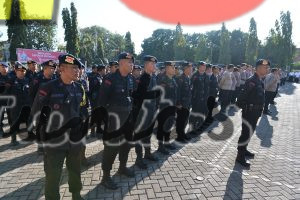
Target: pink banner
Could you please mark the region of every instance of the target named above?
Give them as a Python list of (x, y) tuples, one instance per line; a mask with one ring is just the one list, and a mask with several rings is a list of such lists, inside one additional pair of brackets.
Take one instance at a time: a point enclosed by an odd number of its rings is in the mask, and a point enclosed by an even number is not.
[(58, 56), (65, 53), (57, 52), (51, 52), (39, 50), (27, 49), (22, 49), (18, 48), (17, 51), (17, 55), (18, 61), (22, 63), (26, 63), (29, 60), (33, 60), (40, 64), (49, 60), (53, 60), (57, 62), (58, 62)]

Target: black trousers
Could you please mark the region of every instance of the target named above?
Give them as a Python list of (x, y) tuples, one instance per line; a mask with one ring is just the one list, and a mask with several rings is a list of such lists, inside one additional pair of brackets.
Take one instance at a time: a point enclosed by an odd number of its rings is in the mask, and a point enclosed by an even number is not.
[(188, 108), (184, 108), (184, 107), (180, 109), (177, 109), (176, 127), (177, 137), (177, 139), (184, 139), (185, 135), (185, 128), (188, 123), (189, 115), (190, 113)]
[[(152, 122), (154, 121), (154, 116), (156, 112), (156, 108), (155, 105), (149, 105), (148, 107), (147, 103), (145, 107), (146, 109), (146, 113), (144, 110), (140, 109), (136, 122), (136, 128), (138, 127), (140, 128), (139, 132), (147, 130), (149, 130), (152, 134), (154, 126), (152, 126)], [(151, 137), (152, 135), (149, 136), (144, 138), (137, 142), (135, 146), (135, 150), (137, 155), (137, 159), (142, 159), (143, 155), (143, 145), (145, 150), (145, 154), (148, 153), (148, 155), (151, 151)]]
[(174, 119), (176, 112), (176, 107), (169, 109), (171, 107), (166, 107), (168, 108), (162, 109), (162, 110), (160, 114), (159, 114), (157, 118), (158, 122), (157, 133), (157, 139), (162, 143), (166, 143), (170, 141), (170, 139), (171, 129), (174, 123), (173, 119)]
[(57, 149), (53, 148), (45, 148), (44, 159), (44, 168), (46, 176), (45, 195), (46, 200), (59, 200), (60, 198), (59, 189), (59, 185), (61, 177), (63, 166), (64, 161), (66, 158), (66, 165), (68, 173), (68, 177), (69, 191), (72, 193), (80, 192), (82, 188), (80, 167), (81, 165), (81, 158), (80, 153), (82, 148), (79, 146), (77, 147), (73, 147), (68, 150)]
[(108, 141), (104, 141), (104, 147), (103, 154), (102, 167), (103, 171), (110, 171), (117, 155), (118, 153), (119, 155), (120, 167), (126, 167), (126, 164), (128, 159), (128, 155), (130, 150), (130, 146), (127, 141), (121, 144), (120, 142), (122, 142), (124, 137), (122, 135), (120, 138), (116, 138)]
[(231, 90), (222, 90), (221, 88), (220, 93), (221, 109), (222, 112), (224, 112), (229, 105), (230, 104), (231, 96), (231, 92), (232, 94)]
[[(26, 123), (27, 127), (28, 128), (30, 124), (28, 123), (30, 123), (28, 119), (29, 119), (30, 115), (30, 107), (26, 107), (28, 106), (24, 107), (23, 107), (18, 118), (14, 121), (14, 123), (11, 123), (10, 126), (11, 126), (10, 131), (12, 139), (12, 141), (16, 141), (16, 135), (19, 130), (20, 124), (22, 123)], [(12, 120), (10, 121), (12, 122)]]
[[(140, 159), (142, 159), (143, 155), (143, 145), (145, 149), (145, 153), (150, 153), (151, 149), (150, 145), (151, 143), (151, 136), (144, 138), (139, 142), (137, 142), (135, 146), (135, 150), (137, 155), (137, 160)], [(141, 143), (143, 144), (140, 144)]]
[[(255, 130), (257, 125), (257, 122), (259, 118), (261, 115), (262, 110), (252, 109), (254, 110), (249, 110), (243, 109), (242, 112), (242, 117), (243, 121), (242, 124), (242, 128), (241, 135), (238, 141), (238, 151), (242, 151), (243, 152), (247, 149), (248, 143), (249, 143), (251, 138), (250, 138), (252, 134)], [(251, 134), (249, 127), (251, 127), (253, 132)], [(249, 124), (245, 123), (248, 122)], [(249, 125), (251, 126), (248, 126)]]
[[(110, 171), (117, 155), (118, 153), (119, 155), (120, 167), (126, 167), (127, 159), (128, 161), (128, 156), (131, 146), (124, 138), (124, 135), (121, 136), (107, 141), (104, 141), (104, 147), (103, 154), (102, 167), (103, 171)], [(117, 127), (117, 121), (115, 117), (109, 115), (108, 133), (114, 131), (123, 126), (129, 115), (129, 112), (123, 112), (116, 110), (111, 110), (111, 112), (117, 113), (118, 118), (120, 123), (120, 127)]]
[(265, 91), (265, 98), (264, 111), (268, 111), (269, 104), (273, 101), (273, 98), (275, 94), (275, 92), (267, 91)]

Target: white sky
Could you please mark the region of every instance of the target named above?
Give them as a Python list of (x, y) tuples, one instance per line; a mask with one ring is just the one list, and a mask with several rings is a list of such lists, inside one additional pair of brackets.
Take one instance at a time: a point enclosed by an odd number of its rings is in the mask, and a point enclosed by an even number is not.
[[(126, 31), (130, 31), (132, 35), (132, 40), (134, 41), (137, 53), (141, 51), (141, 44), (144, 38), (150, 37), (154, 29), (165, 28), (175, 29), (175, 25), (166, 24), (146, 18), (135, 12), (129, 9), (119, 0), (60, 0), (60, 4), (58, 22), (58, 39), (59, 43), (63, 43), (64, 31), (62, 27), (61, 10), (65, 7), (70, 7), (70, 3), (74, 2), (78, 12), (78, 23), (80, 28), (82, 28), (94, 25), (99, 25), (111, 31), (125, 35)], [(270, 28), (274, 27), (275, 20), (280, 18), (280, 11), (290, 11), (293, 24), (293, 40), (297, 47), (300, 47), (300, 23), (299, 0), (265, 0), (265, 2), (258, 8), (236, 19), (224, 22), (229, 30), (240, 29), (245, 32), (247, 32), (249, 28), (249, 22), (251, 17), (254, 17), (257, 23), (258, 35), (259, 39), (263, 40), (268, 36)], [(184, 33), (204, 33), (211, 30), (217, 30), (221, 28), (221, 24), (213, 24), (215, 25), (197, 26), (182, 26)], [(6, 33), (5, 26), (1, 24), (0, 31)], [(0, 39), (2, 40), (6, 39), (6, 35)]]

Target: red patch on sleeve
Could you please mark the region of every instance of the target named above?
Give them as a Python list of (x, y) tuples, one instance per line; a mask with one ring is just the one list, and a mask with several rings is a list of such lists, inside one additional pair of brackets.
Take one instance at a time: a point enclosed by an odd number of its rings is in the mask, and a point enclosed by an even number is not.
[(48, 93), (47, 92), (43, 90), (39, 90), (39, 94), (42, 96), (47, 96)]
[(111, 85), (113, 83), (109, 80), (105, 80), (105, 82), (104, 83), (108, 85)]

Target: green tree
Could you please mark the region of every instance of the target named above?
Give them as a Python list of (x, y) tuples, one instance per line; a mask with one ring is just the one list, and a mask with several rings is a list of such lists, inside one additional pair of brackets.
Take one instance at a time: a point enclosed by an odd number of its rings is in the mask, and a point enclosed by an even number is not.
[(282, 36), (282, 54), (283, 60), (280, 64), (282, 65), (280, 66), (287, 65), (291, 65), (293, 62), (293, 57), (296, 49), (294, 43), (293, 45), (292, 37), (292, 33), (293, 27), (291, 19), (290, 12), (289, 11), (285, 12), (287, 13), (281, 12), (280, 20), (281, 24)]
[(247, 42), (245, 57), (247, 63), (254, 65), (255, 61), (256, 63), (258, 52), (258, 45), (259, 41), (257, 35), (257, 26), (255, 21), (252, 17), (250, 21), (249, 34)]
[[(23, 3), (18, 0), (12, 0), (11, 7), (12, 8), (9, 7), (10, 5), (8, 1), (5, 1), (4, 6), (6, 15), (10, 13), (10, 16), (7, 16), (6, 24), (7, 28), (7, 32), (8, 40), (10, 44), (9, 50), (10, 54), (10, 59), (11, 61), (15, 61), (17, 60), (16, 49), (19, 48), (27, 48), (27, 37), (26, 39), (27, 33), (27, 31), (26, 22), (20, 18), (20, 11), (21, 7), (24, 7)], [(11, 12), (8, 12), (9, 8), (10, 10), (11, 8)], [(25, 10), (24, 8), (21, 10)]]
[(132, 54), (135, 54), (135, 51), (134, 44), (131, 39), (131, 33), (128, 31), (125, 36), (125, 51)]
[(28, 21), (27, 24), (27, 38), (28, 48), (33, 49), (39, 49), (43, 50), (50, 51), (54, 50), (56, 42), (56, 25), (54, 22), (50, 21), (38, 21), (34, 20), (36, 21)]
[(181, 26), (179, 22), (176, 27), (175, 33), (174, 48), (174, 59), (177, 60), (184, 60), (185, 58), (185, 47), (186, 43), (185, 38), (183, 34), (183, 31)]
[(65, 30), (65, 34), (66, 50), (67, 52), (74, 55), (74, 56), (78, 56), (79, 52), (79, 37), (78, 30), (77, 15), (77, 11), (73, 2), (71, 4), (71, 14), (67, 7), (62, 10), (63, 26)]
[(226, 28), (224, 23), (223, 22), (221, 30), (220, 47), (220, 51), (218, 63), (229, 64), (231, 62), (230, 45), (230, 34), (228, 30)]
[(65, 29), (64, 41), (66, 42), (66, 50), (68, 53), (72, 52), (72, 47), (71, 42), (72, 44), (72, 39), (71, 32), (72, 34), (71, 28), (72, 24), (71, 26), (71, 19), (69, 10), (66, 8), (65, 7), (62, 11), (63, 24), (63, 28)]
[(237, 65), (242, 63), (245, 62), (246, 43), (247, 43), (248, 34), (243, 32), (240, 30), (233, 30), (231, 34), (230, 46), (231, 52), (231, 63)]
[(71, 6), (71, 44), (72, 50), (69, 52), (75, 56), (78, 56), (79, 52), (79, 35), (78, 30), (77, 13), (77, 9), (76, 9), (74, 4), (72, 1)]
[(219, 30), (215, 31), (211, 31), (206, 33), (207, 39), (209, 46), (208, 44), (210, 51), (210, 57), (211, 63), (218, 63), (220, 51), (221, 32), (220, 30)]
[(201, 33), (198, 39), (198, 43), (195, 52), (195, 61), (202, 61), (211, 62), (212, 60), (212, 50), (211, 42), (209, 41), (208, 40), (206, 35), (202, 34)]
[(174, 53), (173, 49), (174, 45), (173, 46), (175, 35), (175, 31), (168, 29), (158, 29), (153, 32), (151, 37), (144, 39), (143, 43), (142, 44), (142, 48), (141, 57), (148, 54), (156, 56), (159, 61), (173, 60), (174, 58)]

